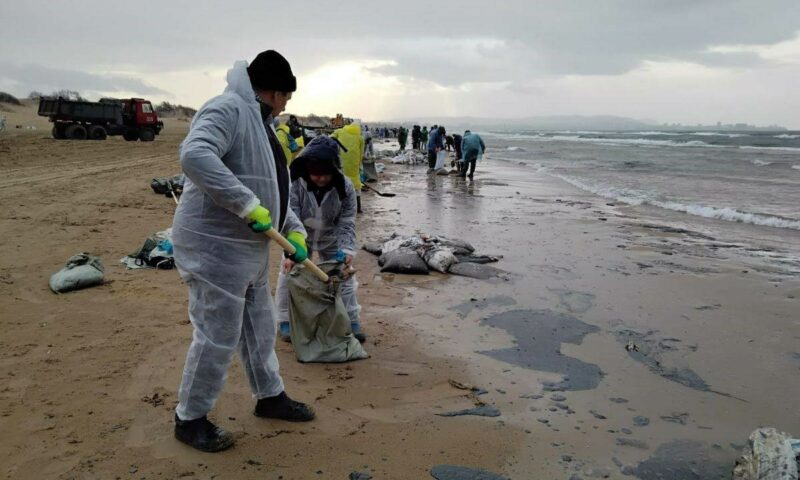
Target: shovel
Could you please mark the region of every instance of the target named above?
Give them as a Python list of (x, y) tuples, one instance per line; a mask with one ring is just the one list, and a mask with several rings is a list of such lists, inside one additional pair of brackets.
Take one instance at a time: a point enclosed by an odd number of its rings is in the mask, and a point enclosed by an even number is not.
[[(296, 250), (294, 246), (278, 232), (273, 228), (263, 233), (279, 244), (281, 248), (290, 254), (294, 254)], [(323, 282), (327, 283), (329, 280), (329, 276), (318, 267), (308, 258), (303, 260), (302, 264), (318, 277)]]
[(382, 193), (367, 184), (363, 184), (363, 186), (367, 188), (368, 190), (372, 191), (382, 197), (395, 197), (396, 195), (397, 194), (389, 193)]

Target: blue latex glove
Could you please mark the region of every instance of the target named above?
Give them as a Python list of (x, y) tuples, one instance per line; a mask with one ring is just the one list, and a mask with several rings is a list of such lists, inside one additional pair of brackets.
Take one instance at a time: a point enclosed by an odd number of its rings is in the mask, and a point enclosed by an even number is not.
[(342, 250), (338, 250), (333, 258), (337, 261), (341, 263), (344, 263), (346, 259), (346, 255), (344, 251)]

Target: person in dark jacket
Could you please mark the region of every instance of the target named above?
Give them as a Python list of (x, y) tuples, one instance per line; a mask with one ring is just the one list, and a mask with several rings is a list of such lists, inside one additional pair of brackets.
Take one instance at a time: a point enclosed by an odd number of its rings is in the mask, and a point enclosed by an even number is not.
[(434, 126), (431, 130), (429, 139), (427, 145), (428, 156), (429, 172), (435, 169), (438, 152), (444, 149), (444, 145), (445, 127), (438, 127)]
[(421, 134), (420, 125), (414, 125), (411, 132), (412, 138), (412, 148), (416, 151), (420, 149)]
[(456, 157), (455, 160), (455, 164), (461, 171), (461, 163), (463, 159), (462, 156), (461, 144), (462, 140), (462, 136), (458, 134), (453, 134), (453, 145)]
[(400, 146), (400, 150), (403, 151), (405, 150), (408, 135), (408, 131), (403, 127), (402, 126), (398, 128), (397, 138)]

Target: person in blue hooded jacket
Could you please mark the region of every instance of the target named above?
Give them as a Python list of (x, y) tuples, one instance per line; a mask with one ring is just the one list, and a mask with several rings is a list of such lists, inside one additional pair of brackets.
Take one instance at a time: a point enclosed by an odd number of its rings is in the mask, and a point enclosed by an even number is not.
[(255, 416), (293, 421), (307, 421), (314, 418), (314, 412), (309, 406), (291, 399), (285, 393), (275, 349), (276, 319), (268, 281), (270, 241), (264, 232), (274, 228), (284, 233), (296, 250), (294, 261), (307, 259), (304, 226), (288, 206), (290, 184), (287, 162), (273, 126), (273, 118), (283, 110), (296, 87), (296, 80), (286, 59), (272, 49), (259, 54), (249, 65), (245, 61), (236, 62), (227, 75), (228, 85), (224, 92), (205, 103), (194, 117), (188, 134), (180, 147), (180, 162), (187, 181), (173, 221), (172, 236), (177, 270), (189, 289), (189, 317), (193, 327), (192, 341), (186, 357), (176, 408), (174, 436), (180, 441), (202, 451), (215, 452), (230, 448), (234, 442), (233, 436), (206, 418), (223, 388), (233, 354), (238, 350), (256, 403)]
[(461, 149), (463, 157), (462, 169), (460, 175), (461, 179), (467, 177), (472, 181), (477, 161), (481, 158), (486, 147), (483, 140), (479, 135), (468, 130), (466, 130), (461, 143)]
[[(290, 208), (303, 224), (308, 234), (307, 240), (309, 256), (317, 252), (321, 261), (338, 260), (347, 266), (351, 266), (357, 251), (356, 227), (357, 193), (351, 181), (342, 173), (339, 155), (340, 144), (331, 137), (315, 137), (291, 165), (291, 175)], [(352, 334), (363, 343), (366, 339), (359, 320), (361, 308), (356, 297), (358, 284), (354, 275), (341, 282), (340, 290), (342, 301), (350, 319)], [(289, 297), (286, 273), (292, 270), (295, 262), (286, 258), (278, 279), (276, 294), (280, 335), (288, 341), (290, 335), (289, 312)]]

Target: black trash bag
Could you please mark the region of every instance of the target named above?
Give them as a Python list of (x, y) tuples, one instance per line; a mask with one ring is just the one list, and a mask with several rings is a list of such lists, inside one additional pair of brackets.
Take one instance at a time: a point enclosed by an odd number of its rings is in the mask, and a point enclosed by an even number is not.
[(154, 178), (150, 185), (154, 193), (171, 197), (173, 193), (179, 197), (182, 193), (185, 181), (185, 177), (182, 173), (171, 177)]
[(174, 257), (165, 255), (153, 255), (153, 251), (158, 247), (158, 241), (149, 236), (145, 241), (142, 247), (137, 251), (130, 254), (129, 257), (134, 258), (136, 265), (142, 267), (146, 266), (158, 269), (173, 269), (175, 265)]
[(403, 273), (410, 274), (429, 274), (429, 268), (424, 259), (418, 254), (416, 250), (407, 248), (399, 248), (392, 251), (382, 254), (378, 261), (381, 266), (381, 272)]

